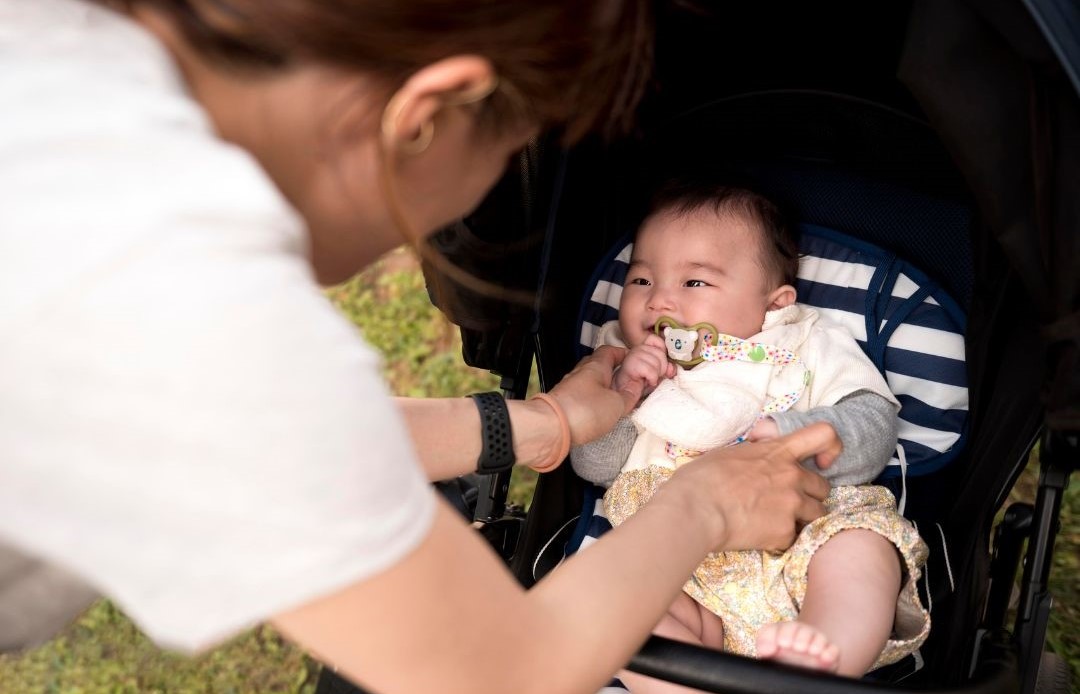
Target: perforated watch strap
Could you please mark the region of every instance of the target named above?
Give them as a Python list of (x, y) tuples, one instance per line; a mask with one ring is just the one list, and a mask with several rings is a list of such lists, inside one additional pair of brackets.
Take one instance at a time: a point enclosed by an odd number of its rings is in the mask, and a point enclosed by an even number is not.
[(486, 392), (471, 395), (479, 410), (481, 426), (482, 450), (477, 462), (477, 472), (481, 474), (492, 474), (510, 469), (515, 463), (509, 414), (504, 398), (498, 392)]

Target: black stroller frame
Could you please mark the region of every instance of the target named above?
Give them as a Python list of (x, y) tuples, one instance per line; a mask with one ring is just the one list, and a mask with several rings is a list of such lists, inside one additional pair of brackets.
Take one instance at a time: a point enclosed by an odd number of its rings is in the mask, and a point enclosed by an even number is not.
[[(895, 670), (878, 679), (851, 680), (754, 661), (652, 636), (628, 667), (632, 670), (715, 692), (877, 692), (909, 690), (992, 693), (1066, 690), (1062, 660), (1043, 654), (1051, 600), (1048, 581), (1064, 489), (1080, 461), (1080, 6), (1068, 0), (921, 0), (900, 2), (797, 6), (768, 2), (698, 12), (672, 1), (657, 8), (656, 89), (642, 105), (640, 133), (617, 142), (588, 141), (566, 151), (551, 140), (532, 145), (475, 214), (435, 237), (433, 243), (455, 263), (497, 285), (536, 292), (534, 306), (476, 294), (428, 271), (435, 301), (462, 330), (466, 362), (501, 374), (507, 398), (524, 398), (533, 362), (546, 388), (574, 367), (578, 303), (593, 268), (613, 241), (639, 223), (648, 193), (667, 173), (713, 175), (716, 168), (745, 177), (785, 200), (801, 217), (867, 233), (860, 217), (908, 218), (909, 222), (872, 221), (870, 240), (918, 262), (969, 311), (966, 341), (970, 407), (966, 448), (946, 469), (909, 481), (908, 517), (943, 528), (941, 545), (933, 545), (927, 588), (933, 601), (934, 627), (918, 672)], [(444, 485), (464, 513), (484, 523), (482, 531), (524, 585), (529, 586), (560, 561), (586, 486), (566, 465), (540, 477), (528, 515), (505, 504), (509, 474)], [(1036, 444), (1042, 468), (1034, 504), (1012, 504), (994, 529), (993, 521)], [(936, 222), (932, 233), (904, 231), (959, 205), (969, 215)], [(323, 694), (358, 691), (326, 671), (318, 688)], [(1011, 625), (1009, 612), (1020, 567), (1019, 599)]]

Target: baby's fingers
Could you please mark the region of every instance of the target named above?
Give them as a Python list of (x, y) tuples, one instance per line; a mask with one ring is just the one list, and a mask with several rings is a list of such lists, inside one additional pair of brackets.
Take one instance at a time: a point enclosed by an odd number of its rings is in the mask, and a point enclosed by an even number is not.
[(655, 386), (667, 373), (667, 363), (666, 356), (657, 354), (655, 351), (644, 346), (639, 346), (632, 354), (633, 359), (628, 358), (627, 364), (630, 369), (629, 373), (633, 374), (637, 378), (645, 379), (651, 386)]
[[(670, 361), (665, 344), (657, 335), (650, 335), (641, 347), (649, 352), (655, 358), (657, 366), (657, 373), (660, 378), (672, 378), (675, 374), (675, 365)], [(649, 338), (655, 338), (651, 341)]]
[(642, 344), (648, 347), (658, 349), (666, 354), (666, 344), (664, 339), (654, 333), (649, 333), (645, 338)]

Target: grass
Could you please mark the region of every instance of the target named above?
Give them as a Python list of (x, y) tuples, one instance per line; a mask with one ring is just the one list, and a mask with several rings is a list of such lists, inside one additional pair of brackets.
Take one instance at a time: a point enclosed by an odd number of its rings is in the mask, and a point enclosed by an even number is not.
[[(102, 599), (53, 641), (22, 655), (0, 656), (0, 694), (173, 694), (313, 694), (320, 666), (267, 627), (259, 627), (200, 657), (186, 658), (155, 648), (115, 606)], [(385, 375), (396, 393), (408, 395), (458, 396), (499, 387), (497, 377), (462, 364), (459, 334), (430, 306), (421, 276), (410, 257), (398, 251), (367, 272), (328, 293), (332, 299), (361, 329), (368, 340), (386, 356)], [(1051, 584), (1058, 600), (1052, 612), (1048, 645), (1068, 659), (1074, 669), (1073, 692), (1080, 692), (1080, 491), (1075, 483), (1066, 495)], [(527, 505), (536, 473), (517, 473), (511, 485), (511, 501)], [(1036, 475), (1034, 462), (1022, 479), (1014, 496), (1028, 498)]]
[(319, 666), (267, 627), (259, 627), (200, 657), (188, 658), (158, 649), (109, 601), (100, 600), (61, 635), (43, 646), (20, 657), (0, 657), (0, 691), (5, 693), (64, 694), (170, 694), (174, 692), (218, 694), (267, 693), (313, 694)]

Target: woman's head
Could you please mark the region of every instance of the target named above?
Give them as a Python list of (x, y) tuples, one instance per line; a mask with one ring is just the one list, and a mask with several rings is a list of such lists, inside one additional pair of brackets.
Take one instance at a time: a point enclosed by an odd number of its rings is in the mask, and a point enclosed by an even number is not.
[(640, 0), (530, 0), (524, 3), (501, 0), (119, 0), (130, 6), (151, 7), (170, 18), (193, 47), (212, 59), (250, 70), (276, 71), (304, 62), (316, 62), (373, 75), (389, 95), (422, 67), (456, 55), (478, 55), (489, 60), (500, 79), (500, 89), (490, 98), (484, 116), (492, 126), (508, 125), (524, 117), (537, 126), (564, 125), (571, 140), (597, 125), (616, 127), (625, 124), (644, 86), (651, 28), (649, 4)]
[[(626, 124), (646, 81), (651, 26), (647, 0), (233, 0), (120, 0), (162, 37), (177, 56), (195, 94), (211, 113), (222, 135), (250, 149), (311, 225), (317, 264), (321, 255), (327, 264), (326, 279), (338, 279), (358, 269), (355, 259), (403, 239), (385, 228), (395, 216), (386, 199), (372, 199), (373, 188), (396, 198), (409, 227), (422, 235), (469, 211), (498, 177), (511, 155), (539, 130), (558, 125), (571, 142), (592, 128), (617, 129)], [(276, 88), (276, 96), (253, 105), (245, 115), (235, 95), (266, 90), (266, 85)], [(297, 155), (309, 152), (336, 171), (339, 181), (319, 180), (329, 172), (312, 170)], [(377, 180), (385, 173), (381, 161), (393, 169), (392, 192)], [(214, 77), (207, 88), (198, 84), (208, 72)], [(264, 141), (254, 141), (260, 127)]]
[(651, 27), (647, 4), (638, 0), (534, 0), (510, 3), (503, 0), (127, 0), (128, 4), (153, 7), (173, 20), (191, 44), (210, 58), (251, 70), (280, 70), (299, 63), (316, 62), (370, 74), (390, 94), (421, 68), (456, 55), (478, 55), (490, 61), (502, 85), (489, 101), (484, 115), (492, 126), (508, 125), (524, 117), (539, 127), (565, 124), (572, 139), (594, 126), (624, 124), (643, 87), (646, 72), (632, 67), (646, 57)]

